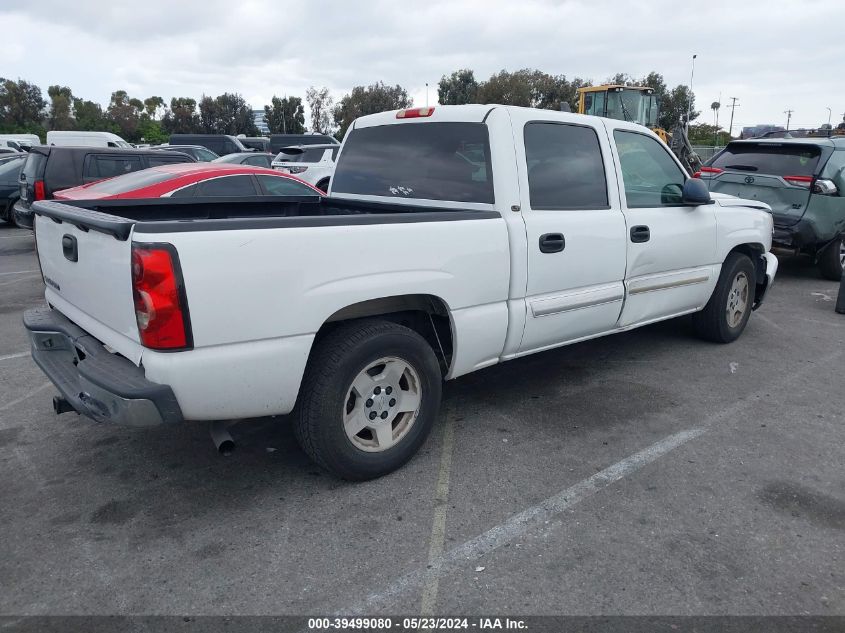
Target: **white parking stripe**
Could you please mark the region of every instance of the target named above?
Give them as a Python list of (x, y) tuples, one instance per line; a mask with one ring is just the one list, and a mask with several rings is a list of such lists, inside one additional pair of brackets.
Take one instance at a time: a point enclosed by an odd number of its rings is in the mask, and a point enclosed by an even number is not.
[(28, 351), (18, 353), (0, 356), (0, 361), (19, 358), (31, 355), (29, 351)]
[(18, 271), (4, 272), (0, 273), (0, 276), (31, 273), (36, 273), (40, 271), (36, 270), (25, 270), (23, 271)]
[(360, 604), (337, 614), (357, 616), (373, 612), (375, 608), (408, 591), (422, 586), (448, 566), (462, 564), (485, 555), (523, 535), (529, 530), (570, 508), (616, 482), (649, 464), (676, 448), (705, 433), (705, 429), (697, 428), (679, 432), (669, 436), (645, 449), (626, 458), (534, 506), (514, 515), (504, 522), (442, 555), (431, 568), (417, 569), (399, 578), (391, 585), (370, 595)]
[(50, 382), (45, 382), (25, 395), (5, 404), (0, 407), (0, 412), (7, 410), (16, 405), (24, 401), (39, 392), (47, 388), (53, 384)]
[(444, 548), (450, 479), (450, 474), (454, 441), (454, 433), (453, 416), (447, 406), (444, 418), (444, 425), (440, 467), (434, 500), (435, 505), (428, 559), (429, 568), (433, 573), (429, 575), (428, 581), (423, 588), (420, 614), (424, 616), (430, 616), (434, 615), (439, 583), (439, 569)]

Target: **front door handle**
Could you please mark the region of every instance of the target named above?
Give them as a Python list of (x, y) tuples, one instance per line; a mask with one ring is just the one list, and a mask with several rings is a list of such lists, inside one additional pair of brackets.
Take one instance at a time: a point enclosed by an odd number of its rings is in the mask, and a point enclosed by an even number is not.
[(539, 248), (542, 253), (554, 253), (563, 251), (565, 247), (565, 239), (563, 233), (548, 233), (540, 236), (539, 241)]
[(642, 243), (650, 241), (650, 231), (649, 226), (639, 225), (637, 226), (633, 226), (630, 230), (630, 236), (631, 242), (636, 243)]

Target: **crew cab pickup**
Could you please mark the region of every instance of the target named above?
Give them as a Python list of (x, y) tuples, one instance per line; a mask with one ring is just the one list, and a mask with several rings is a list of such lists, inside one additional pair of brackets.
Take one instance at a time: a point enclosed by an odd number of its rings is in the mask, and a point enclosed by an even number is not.
[(386, 112), (357, 119), (343, 142), (328, 197), (283, 200), (181, 199), (34, 203), (35, 233), (48, 306), (25, 314), (35, 360), (59, 389), (56, 411), (72, 409), (97, 420), (140, 425), (229, 420), (292, 413), (295, 435), (312, 459), (339, 477), (365, 480), (397, 469), (420, 448), (438, 415), (442, 382), (517, 357), (691, 313), (700, 335), (725, 344), (738, 338), (775, 277), (778, 261), (770, 252), (773, 222), (765, 204), (709, 193), (701, 180), (689, 178), (667, 147), (651, 132), (632, 123), (559, 112), (500, 106), (465, 105)]

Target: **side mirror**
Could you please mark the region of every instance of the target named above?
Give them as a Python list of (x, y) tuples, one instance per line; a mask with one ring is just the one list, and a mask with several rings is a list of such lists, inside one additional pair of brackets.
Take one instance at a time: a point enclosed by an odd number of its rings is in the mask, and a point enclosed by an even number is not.
[(685, 183), (682, 190), (682, 204), (690, 206), (708, 205), (713, 203), (709, 190), (706, 185), (701, 179), (695, 178), (688, 178)]

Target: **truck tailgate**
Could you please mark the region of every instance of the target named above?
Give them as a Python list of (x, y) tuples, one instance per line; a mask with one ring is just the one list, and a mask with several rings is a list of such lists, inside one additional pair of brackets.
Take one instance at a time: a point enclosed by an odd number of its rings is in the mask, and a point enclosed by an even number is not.
[(131, 265), (131, 239), (118, 239), (112, 235), (94, 230), (79, 228), (67, 221), (36, 215), (35, 222), (36, 245), (46, 287), (45, 295), (47, 302), (87, 332), (136, 364), (140, 362), (142, 349), (137, 328), (132, 290)]

